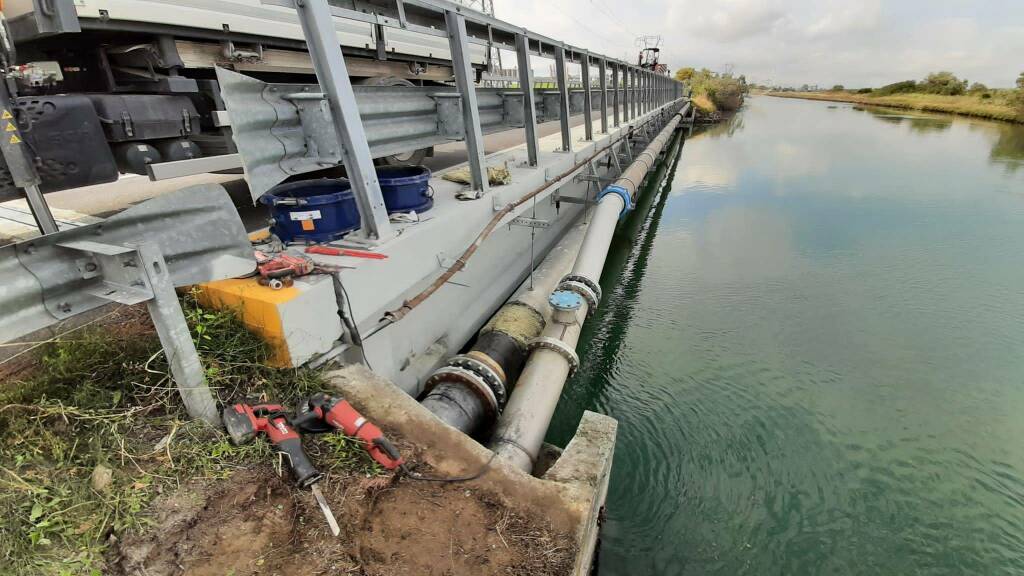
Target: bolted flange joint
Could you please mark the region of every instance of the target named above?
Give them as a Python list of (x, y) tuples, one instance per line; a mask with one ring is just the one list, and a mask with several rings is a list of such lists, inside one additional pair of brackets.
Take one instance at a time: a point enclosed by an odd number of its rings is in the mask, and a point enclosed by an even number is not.
[(576, 372), (580, 365), (579, 357), (573, 348), (564, 342), (556, 338), (541, 336), (528, 342), (527, 347), (530, 351), (540, 348), (554, 351), (563, 357), (569, 365), (569, 371), (568, 376), (570, 377)]
[(596, 282), (585, 276), (578, 274), (569, 274), (563, 278), (556, 290), (568, 291), (573, 292), (581, 296), (588, 303), (588, 316), (594, 313), (600, 303), (603, 294), (600, 285)]

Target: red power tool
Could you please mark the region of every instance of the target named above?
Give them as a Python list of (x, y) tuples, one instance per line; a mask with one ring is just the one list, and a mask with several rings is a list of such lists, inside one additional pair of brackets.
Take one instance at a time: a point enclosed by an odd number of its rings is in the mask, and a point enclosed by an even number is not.
[(297, 484), (301, 487), (310, 487), (314, 497), (323, 512), (334, 535), (340, 534), (340, 529), (333, 514), (317, 484), (322, 475), (315, 467), (304, 452), (299, 434), (289, 423), (289, 417), (282, 406), (270, 404), (251, 405), (240, 403), (225, 408), (222, 413), (222, 419), (232, 442), (238, 446), (252, 441), (258, 433), (264, 433), (278, 451), (286, 455), (293, 475)]
[(305, 432), (318, 433), (340, 430), (345, 434), (363, 441), (365, 449), (374, 460), (388, 470), (393, 470), (403, 465), (404, 461), (396, 447), (385, 437), (380, 429), (365, 418), (344, 399), (321, 393), (316, 393), (298, 406), (293, 422), (296, 427)]

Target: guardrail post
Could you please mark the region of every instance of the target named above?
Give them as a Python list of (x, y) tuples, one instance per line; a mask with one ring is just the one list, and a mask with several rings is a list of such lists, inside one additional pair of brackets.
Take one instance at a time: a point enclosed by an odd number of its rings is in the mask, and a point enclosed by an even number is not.
[(613, 123), (616, 128), (620, 125), (620, 64), (613, 62), (611, 66), (612, 70), (613, 102)]
[(590, 59), (589, 52), (583, 52), (581, 62), (581, 80), (584, 90), (584, 113), (585, 135), (585, 140), (589, 141), (593, 141), (593, 104), (590, 80)]
[(464, 16), (451, 10), (445, 10), (445, 18), (457, 87), (461, 97), (465, 136), (469, 160), (472, 189), (482, 193), (490, 189), (485, 165), (483, 139), (474, 81), (474, 75), (469, 57), (467, 35)]
[(559, 92), (560, 110), (560, 125), (562, 141), (562, 151), (567, 152), (572, 152), (571, 133), (569, 118), (569, 101), (568, 80), (565, 61), (565, 51), (563, 46), (555, 46), (554, 49), (556, 68), (556, 77), (557, 88)]
[(608, 121), (608, 111), (609, 99), (608, 101), (607, 63), (605, 58), (600, 58), (599, 63), (599, 83), (601, 94), (601, 108), (600, 112), (601, 124), (601, 129), (602, 133), (607, 134), (609, 130)]
[(319, 83), (327, 95), (335, 131), (341, 144), (341, 154), (348, 178), (351, 183), (362, 223), (361, 233), (366, 237), (384, 240), (394, 235), (381, 192), (366, 136), (350, 80), (334, 27), (334, 20), (326, 0), (301, 0), (294, 3)]
[(523, 92), (524, 122), (529, 166), (537, 166), (538, 162), (538, 147), (539, 149), (536, 121), (535, 93), (533, 87), (534, 81), (533, 72), (530, 64), (529, 39), (526, 34), (516, 34), (516, 42), (517, 62), (520, 88)]
[(631, 78), (632, 75), (629, 67), (625, 66), (623, 69), (623, 120), (628, 123), (632, 117)]

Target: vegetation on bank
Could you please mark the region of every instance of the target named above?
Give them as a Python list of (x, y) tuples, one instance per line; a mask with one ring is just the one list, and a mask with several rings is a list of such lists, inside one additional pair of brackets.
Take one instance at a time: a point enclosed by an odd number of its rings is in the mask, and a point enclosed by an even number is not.
[[(122, 308), (91, 327), (70, 333), (47, 345), (37, 358), (17, 369), (8, 362), (0, 382), (0, 517), (0, 572), (7, 575), (97, 576), (106, 572), (104, 558), (107, 548), (127, 531), (141, 530), (148, 524), (147, 505), (156, 495), (190, 482), (223, 478), (243, 467), (277, 462), (268, 442), (256, 442), (240, 447), (232, 446), (221, 432), (187, 417), (172, 381), (159, 343), (143, 307)], [(189, 295), (182, 302), (209, 382), (223, 402), (260, 396), (288, 405), (326, 385), (321, 373), (309, 370), (273, 369), (262, 364), (270, 352), (264, 342), (245, 328), (232, 312), (205, 310)], [(334, 469), (367, 472), (376, 469), (358, 446), (342, 435), (326, 435), (309, 441), (310, 456)]]
[(923, 81), (908, 80), (894, 83), (876, 89), (866, 88), (849, 90), (840, 85), (824, 91), (782, 89), (778, 88), (761, 88), (763, 92), (773, 96), (819, 100), (837, 101), (933, 112), (939, 112), (1014, 122), (1024, 123), (1024, 72), (1016, 79), (1016, 88), (1004, 89), (995, 89), (976, 82), (971, 84), (965, 79), (961, 79), (949, 72), (937, 72), (928, 75)]
[(730, 112), (739, 109), (743, 102), (743, 97), (747, 90), (745, 76), (734, 77), (731, 73), (718, 73), (705, 69), (698, 70), (688, 67), (677, 70), (675, 74), (675, 79), (686, 83), (691, 87), (693, 103), (702, 114), (711, 115), (717, 112)]

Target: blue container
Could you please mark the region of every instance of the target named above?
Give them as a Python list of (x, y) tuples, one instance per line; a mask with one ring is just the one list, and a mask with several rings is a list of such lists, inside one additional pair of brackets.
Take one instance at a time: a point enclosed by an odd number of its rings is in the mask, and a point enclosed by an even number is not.
[(285, 243), (299, 242), (318, 243), (333, 241), (358, 228), (361, 220), (350, 184), (347, 179), (320, 179), (292, 182), (276, 186), (260, 198), (261, 203), (270, 207), (274, 222), (270, 230)]
[(420, 213), (429, 210), (433, 205), (433, 197), (428, 193), (431, 174), (429, 169), (423, 166), (381, 166), (376, 170), (386, 208), (389, 214), (414, 211)]

